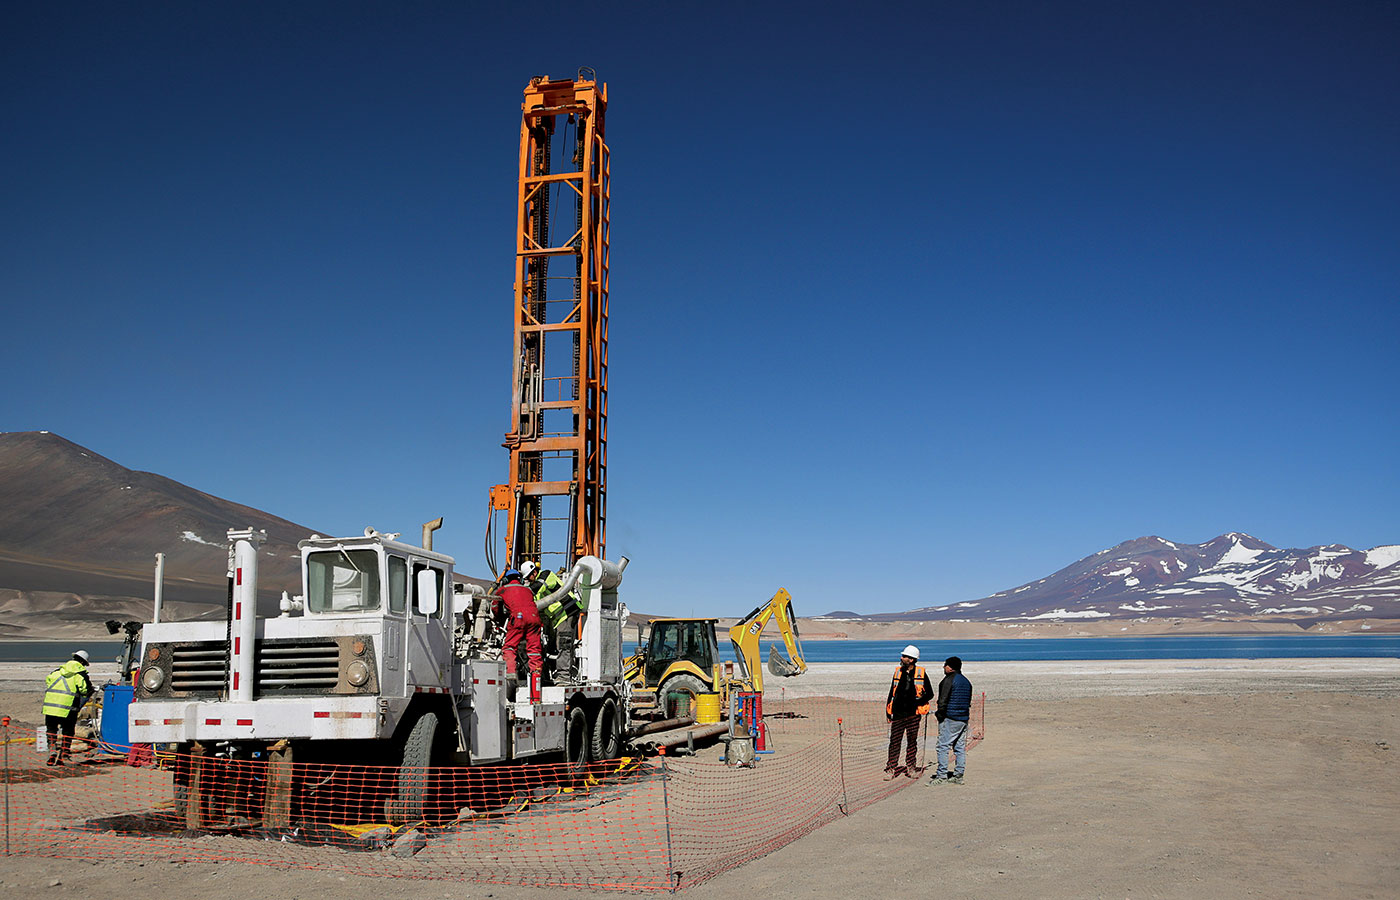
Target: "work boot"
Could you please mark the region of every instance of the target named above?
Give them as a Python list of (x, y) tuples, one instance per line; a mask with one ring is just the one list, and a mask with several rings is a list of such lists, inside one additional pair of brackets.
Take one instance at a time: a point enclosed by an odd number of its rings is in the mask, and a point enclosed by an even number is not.
[(948, 779), (946, 777), (942, 777), (935, 773), (930, 779), (929, 783), (934, 785), (947, 783)]
[(903, 773), (898, 769), (890, 769), (885, 772), (883, 779), (885, 781), (890, 781), (898, 777)]
[(953, 784), (963, 784), (963, 776), (959, 774), (952, 774), (947, 778), (948, 783)]
[(50, 755), (47, 760), (46, 765), (50, 767), (55, 766), (57, 758), (55, 755)]

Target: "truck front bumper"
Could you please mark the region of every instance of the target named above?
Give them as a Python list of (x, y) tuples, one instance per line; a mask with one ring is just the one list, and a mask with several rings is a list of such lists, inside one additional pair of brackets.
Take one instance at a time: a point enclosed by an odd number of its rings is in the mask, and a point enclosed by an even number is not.
[(303, 739), (322, 740), (380, 738), (383, 725), (379, 698), (374, 696), (269, 698), (252, 701), (134, 701), (128, 707), (129, 739), (134, 743), (191, 742)]

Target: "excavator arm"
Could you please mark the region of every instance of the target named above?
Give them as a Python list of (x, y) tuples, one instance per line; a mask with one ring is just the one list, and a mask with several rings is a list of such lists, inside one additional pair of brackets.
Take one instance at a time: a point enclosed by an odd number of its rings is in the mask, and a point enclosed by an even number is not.
[(760, 641), (763, 631), (769, 620), (775, 618), (787, 650), (787, 657), (782, 656), (775, 646), (770, 650), (769, 669), (772, 674), (782, 676), (799, 675), (806, 671), (807, 665), (801, 649), (799, 632), (789, 593), (781, 587), (770, 601), (752, 611), (730, 628), (729, 634), (737, 659), (741, 660), (748, 677), (752, 679), (754, 690), (762, 692), (763, 688), (762, 662), (760, 658)]

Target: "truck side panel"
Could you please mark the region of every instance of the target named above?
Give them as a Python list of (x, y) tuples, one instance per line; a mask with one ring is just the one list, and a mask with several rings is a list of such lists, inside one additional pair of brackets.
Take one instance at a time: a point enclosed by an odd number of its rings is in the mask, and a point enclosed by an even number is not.
[(505, 760), (509, 752), (507, 733), (508, 708), (505, 693), (505, 665), (503, 661), (473, 660), (466, 665), (471, 693), (470, 730), (470, 751), (473, 764)]

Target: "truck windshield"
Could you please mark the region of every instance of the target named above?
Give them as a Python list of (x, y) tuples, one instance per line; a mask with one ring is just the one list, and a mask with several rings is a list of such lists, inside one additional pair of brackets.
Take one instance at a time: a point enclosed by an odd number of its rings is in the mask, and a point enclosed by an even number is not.
[(378, 554), (373, 550), (344, 550), (311, 553), (308, 557), (307, 584), (309, 610), (315, 612), (344, 612), (374, 610), (380, 606)]

